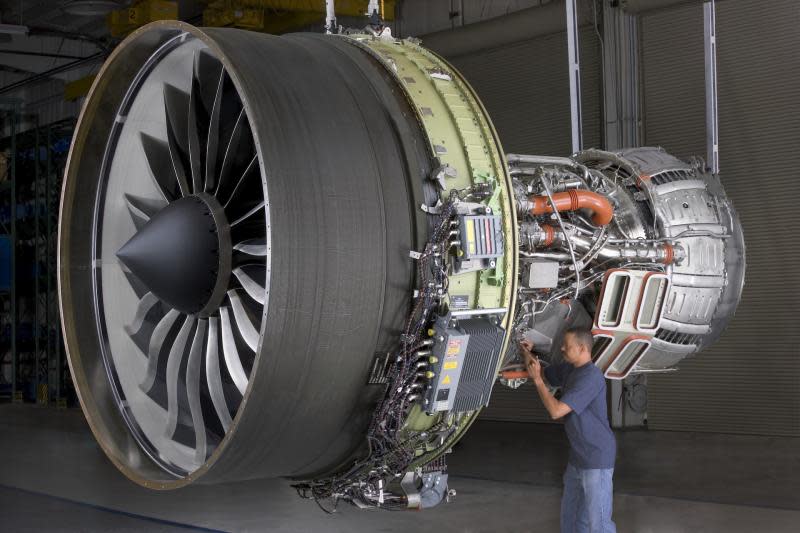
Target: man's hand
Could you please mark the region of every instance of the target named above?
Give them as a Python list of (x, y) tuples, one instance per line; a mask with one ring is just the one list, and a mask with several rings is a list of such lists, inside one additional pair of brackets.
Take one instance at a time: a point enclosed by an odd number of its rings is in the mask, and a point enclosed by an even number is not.
[(532, 352), (534, 345), (531, 341), (524, 339), (520, 341), (520, 350), (524, 353), (522, 354), (527, 354), (532, 356)]
[(520, 341), (520, 351), (522, 352), (525, 362), (525, 366), (529, 375), (536, 385), (537, 384), (543, 381), (543, 373), (541, 365), (537, 358), (532, 354), (533, 343), (527, 340)]
[(538, 393), (546, 409), (554, 421), (565, 416), (572, 411), (571, 407), (555, 398), (545, 382), (541, 362), (532, 354), (533, 343), (527, 340), (522, 340), (519, 346), (525, 362), (525, 366), (528, 373), (535, 385)]

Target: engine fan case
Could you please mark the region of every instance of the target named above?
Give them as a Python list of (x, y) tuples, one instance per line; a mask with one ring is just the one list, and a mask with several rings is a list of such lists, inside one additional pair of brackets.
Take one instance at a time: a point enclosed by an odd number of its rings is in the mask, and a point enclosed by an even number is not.
[[(98, 442), (115, 465), (133, 481), (153, 489), (173, 489), (196, 481), (219, 482), (274, 476), (307, 477), (332, 473), (359, 453), (375, 403), (383, 393), (383, 387), (367, 384), (375, 353), (391, 351), (400, 334), (414, 288), (414, 266), (408, 251), (420, 249), (427, 237), (427, 219), (418, 206), (435, 203), (438, 193), (428, 180), (437, 161), (419, 109), (384, 63), (349, 39), (301, 33), (282, 37), (227, 29), (199, 29), (180, 22), (157, 22), (136, 31), (115, 49), (101, 70), (83, 108), (69, 157), (62, 195), (58, 251), (61, 316), (70, 367), (82, 408)], [(266, 303), (250, 381), (228, 433), (201, 467), (178, 476), (165, 470), (129, 424), (112, 368), (107, 363), (109, 347), (96, 311), (98, 289), (95, 278), (104, 265), (94, 252), (108, 146), (112, 146), (120, 105), (144, 64), (160, 47), (174, 39), (200, 39), (222, 63), (238, 91), (252, 130), (264, 188), (269, 253)], [(495, 162), (509, 250), (516, 250), (515, 223), (502, 151), (480, 104), (472, 108), (475, 123), (488, 124), (487, 152)], [(510, 308), (507, 317), (513, 316), (512, 288), (516, 278), (516, 259), (510, 251), (499, 282), (487, 283), (483, 297)], [(464, 167), (462, 177), (470, 183), (472, 170)]]

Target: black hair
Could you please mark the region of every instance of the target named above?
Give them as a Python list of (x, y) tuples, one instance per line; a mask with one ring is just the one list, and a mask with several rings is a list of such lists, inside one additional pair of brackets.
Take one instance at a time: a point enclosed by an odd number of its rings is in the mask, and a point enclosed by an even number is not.
[(577, 327), (566, 329), (565, 335), (570, 333), (573, 337), (573, 338), (577, 343), (586, 347), (590, 351), (592, 350), (594, 339), (593, 335), (590, 329), (587, 328)]

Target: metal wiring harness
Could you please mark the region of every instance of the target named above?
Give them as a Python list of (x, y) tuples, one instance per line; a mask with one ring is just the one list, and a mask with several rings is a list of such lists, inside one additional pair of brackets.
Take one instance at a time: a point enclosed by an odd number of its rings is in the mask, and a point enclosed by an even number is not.
[[(313, 499), (325, 512), (333, 512), (341, 499), (365, 507), (377, 506), (392, 510), (406, 508), (403, 496), (383, 491), (388, 483), (399, 479), (414, 461), (420, 446), (443, 427), (444, 421), (421, 433), (404, 430), (403, 426), (411, 407), (424, 388), (424, 375), (419, 372), (421, 362), (429, 353), (424, 349), (433, 342), (425, 334), (426, 328), (432, 321), (448, 288), (447, 265), (446, 260), (451, 244), (451, 228), (458, 201), (457, 191), (452, 191), (447, 202), (442, 205), (429, 239), (421, 253), (411, 255), (417, 259), (417, 288), (415, 292), (415, 302), (410, 311), (396, 349), (386, 371), (387, 383), (384, 397), (377, 406), (367, 433), (367, 455), (346, 471), (326, 479), (308, 481), (292, 485), (301, 497)], [(328, 509), (322, 504), (322, 500), (333, 499), (333, 509)]]

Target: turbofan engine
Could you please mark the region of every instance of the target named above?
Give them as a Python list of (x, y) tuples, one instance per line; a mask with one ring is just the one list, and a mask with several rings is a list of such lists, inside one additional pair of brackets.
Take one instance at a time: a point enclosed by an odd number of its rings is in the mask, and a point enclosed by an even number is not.
[(157, 22), (136, 31), (115, 49), (98, 75), (79, 119), (63, 184), (59, 240), (59, 287), (63, 329), (72, 375), (84, 413), (102, 449), (127, 477), (154, 490), (272, 476), (291, 477), (302, 496), (345, 500), (364, 506), (428, 508), (448, 497), (445, 456), (488, 403), (496, 379), (512, 385), (522, 381), (515, 346), (521, 338), (532, 339), (543, 356), (557, 352), (559, 335), (568, 322), (595, 323), (597, 362), (611, 378), (672, 365), (715, 340), (737, 305), (744, 269), (740, 224), (715, 177), (655, 149), (580, 153), (569, 159), (505, 156), (488, 116), (468, 84), (450, 65), (412, 40), (397, 40), (385, 29), (342, 35), (293, 34), (280, 37), (231, 29), (201, 29), (179, 22)]

